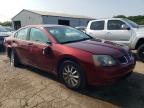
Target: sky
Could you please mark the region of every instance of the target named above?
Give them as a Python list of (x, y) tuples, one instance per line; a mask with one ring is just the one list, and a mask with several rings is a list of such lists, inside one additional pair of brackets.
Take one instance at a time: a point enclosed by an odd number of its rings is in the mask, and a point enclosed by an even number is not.
[(77, 15), (83, 15), (95, 18), (109, 18), (118, 15), (132, 16), (137, 15), (144, 15), (144, 0), (2, 0), (0, 4), (0, 22), (3, 22), (9, 20), (17, 14), (23, 9), (27, 9), (43, 11), (56, 12), (72, 14)]

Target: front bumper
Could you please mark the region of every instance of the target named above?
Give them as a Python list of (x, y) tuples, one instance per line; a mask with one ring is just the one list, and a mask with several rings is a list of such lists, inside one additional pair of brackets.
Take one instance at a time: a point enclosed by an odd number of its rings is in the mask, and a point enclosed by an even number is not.
[(119, 65), (111, 67), (96, 67), (94, 64), (92, 67), (92, 65), (88, 68), (87, 69), (86, 75), (87, 77), (87, 83), (90, 85), (99, 86), (112, 84), (118, 82), (120, 80), (125, 78), (131, 74), (135, 66), (135, 60), (132, 60), (134, 61), (130, 61), (132, 62), (124, 65)]

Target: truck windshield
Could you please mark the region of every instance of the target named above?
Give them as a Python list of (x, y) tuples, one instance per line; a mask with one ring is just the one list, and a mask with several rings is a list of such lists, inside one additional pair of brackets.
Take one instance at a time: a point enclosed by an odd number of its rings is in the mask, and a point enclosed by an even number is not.
[(139, 28), (139, 25), (136, 23), (128, 19), (122, 19), (125, 21), (133, 28)]

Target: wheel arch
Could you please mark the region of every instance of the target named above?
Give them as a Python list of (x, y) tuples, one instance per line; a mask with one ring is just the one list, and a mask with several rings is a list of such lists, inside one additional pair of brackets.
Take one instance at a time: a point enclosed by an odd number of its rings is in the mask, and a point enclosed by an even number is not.
[(77, 88), (71, 88), (74, 90), (78, 90), (85, 87), (86, 85), (87, 87), (88, 82), (87, 84), (87, 79), (85, 71), (80, 63), (76, 57), (70, 56), (66, 56), (62, 58), (58, 61), (57, 66), (57, 73), (59, 78), (61, 78), (61, 75), (60, 70), (63, 62), (66, 61), (70, 61), (76, 63), (79, 67), (79, 68), (81, 71), (81, 83), (79, 87)]
[(59, 76), (59, 71), (60, 67), (63, 62), (68, 60), (76, 63), (80, 65), (81, 67), (81, 64), (79, 63), (77, 58), (70, 55), (66, 55), (62, 57), (60, 57), (62, 58), (58, 60), (56, 67), (56, 71)]
[(143, 43), (144, 45), (144, 38), (140, 38), (137, 43), (135, 49), (138, 49)]

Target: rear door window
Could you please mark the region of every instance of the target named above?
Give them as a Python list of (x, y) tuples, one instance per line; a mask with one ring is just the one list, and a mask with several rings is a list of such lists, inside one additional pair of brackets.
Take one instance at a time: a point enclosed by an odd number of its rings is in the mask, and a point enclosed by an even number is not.
[(22, 29), (17, 32), (16, 31), (15, 38), (23, 40), (27, 40), (28, 32), (29, 29), (28, 28), (24, 28)]
[(50, 41), (46, 35), (44, 34), (46, 33), (44, 33), (40, 30), (36, 28), (31, 28), (30, 33), (30, 40), (35, 42), (42, 43), (50, 43)]
[(96, 22), (92, 22), (90, 28), (92, 30), (104, 30), (104, 23), (106, 22), (102, 21), (94, 21)]

